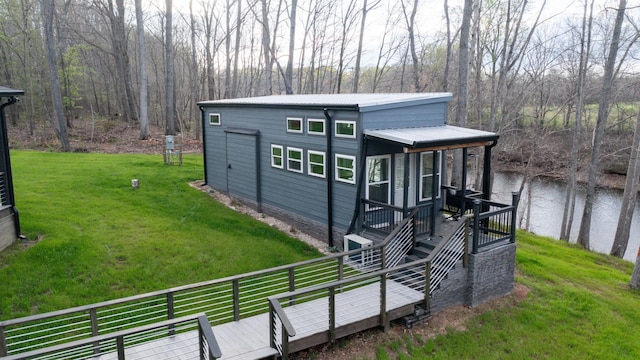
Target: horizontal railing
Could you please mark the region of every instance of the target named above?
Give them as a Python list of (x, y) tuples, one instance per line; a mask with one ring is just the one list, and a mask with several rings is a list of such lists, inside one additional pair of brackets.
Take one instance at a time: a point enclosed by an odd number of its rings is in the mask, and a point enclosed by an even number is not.
[(276, 294), (356, 276), (382, 268), (382, 244), (372, 247), (240, 275), (178, 287), (89, 305), (4, 321), (0, 321), (0, 356), (10, 355), (120, 331), (198, 313), (205, 313), (213, 325), (234, 321), (269, 311), (267, 298)]
[[(125, 349), (134, 346), (140, 346), (152, 341), (156, 342), (165, 338), (171, 338), (171, 345), (164, 349), (155, 343), (152, 350), (154, 358), (182, 358), (217, 359), (222, 356), (221, 352), (208, 320), (205, 314), (197, 314), (116, 332), (106, 335), (101, 335), (22, 353), (2, 358), (5, 360), (40, 359), (40, 360), (51, 359), (61, 360), (84, 359), (101, 356), (123, 360), (127, 358)], [(193, 338), (197, 333), (198, 339)]]

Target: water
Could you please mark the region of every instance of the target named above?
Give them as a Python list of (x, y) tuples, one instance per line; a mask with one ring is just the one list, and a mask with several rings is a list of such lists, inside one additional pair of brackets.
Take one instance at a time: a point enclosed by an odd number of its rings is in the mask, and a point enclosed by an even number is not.
[[(531, 183), (526, 184), (520, 201), (518, 213), (518, 228), (526, 228), (527, 207), (529, 192), (528, 186), (531, 186), (531, 192), (530, 223), (527, 229), (536, 234), (555, 238), (559, 238), (564, 206), (565, 184), (547, 179), (536, 179)], [(622, 201), (622, 190), (597, 190), (593, 209), (590, 238), (591, 251), (609, 254), (615, 234)], [(492, 200), (503, 203), (510, 204), (512, 191), (518, 191), (522, 179), (522, 175), (505, 173), (496, 173), (494, 179)], [(631, 227), (629, 242), (624, 259), (635, 262), (640, 240), (640, 207), (637, 203)], [(578, 189), (576, 197), (576, 207), (572, 227), (570, 241), (574, 243), (576, 242), (583, 210), (586, 190)]]

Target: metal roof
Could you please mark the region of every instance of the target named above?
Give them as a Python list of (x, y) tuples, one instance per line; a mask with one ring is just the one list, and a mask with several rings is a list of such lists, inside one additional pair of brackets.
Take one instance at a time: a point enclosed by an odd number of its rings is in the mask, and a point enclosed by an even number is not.
[(24, 95), (24, 91), (22, 90), (17, 90), (9, 88), (2, 86), (0, 86), (0, 97), (8, 97), (15, 96)]
[(213, 106), (248, 107), (277, 107), (325, 109), (343, 109), (363, 112), (377, 110), (441, 102), (446, 102), (452, 99), (452, 93), (371, 93), (367, 94), (311, 94), (289, 95), (277, 95), (245, 98), (202, 101), (197, 104), (204, 107)]
[(374, 130), (364, 130), (364, 135), (370, 137), (401, 144), (409, 148), (434, 147), (447, 147), (451, 146), (456, 147), (457, 145), (490, 142), (497, 140), (499, 135), (495, 133), (472, 129), (446, 125), (438, 126), (412, 128), (384, 129)]

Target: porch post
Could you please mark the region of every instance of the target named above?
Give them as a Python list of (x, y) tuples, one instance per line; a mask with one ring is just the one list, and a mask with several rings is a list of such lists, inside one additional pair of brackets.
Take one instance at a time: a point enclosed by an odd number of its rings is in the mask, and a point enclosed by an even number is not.
[(468, 150), (468, 148), (464, 147), (466, 148), (462, 148), (462, 172), (461, 195), (461, 203), (460, 205), (461, 213), (463, 216), (466, 212), (466, 203), (465, 199), (466, 195), (467, 177)]
[(482, 181), (482, 185), (483, 199), (490, 200), (491, 196), (491, 161), (492, 149), (496, 144), (495, 140), (491, 145), (485, 146), (484, 151), (483, 177)]
[[(439, 168), (441, 162), (439, 158), (441, 153), (435, 150), (432, 154), (432, 182), (431, 197), (433, 205), (431, 213), (430, 230), (431, 235), (435, 235), (436, 220), (438, 211), (436, 211), (437, 200), (437, 196), (439, 193), (439, 183), (440, 183), (436, 177), (437, 172), (439, 171), (442, 177), (442, 169)], [(418, 190), (421, 186), (417, 186)], [(422, 166), (422, 164), (419, 165)]]
[(403, 175), (404, 179), (403, 184), (403, 219), (407, 217), (409, 213), (408, 208), (408, 202), (409, 196), (408, 191), (410, 180), (410, 154), (405, 150), (404, 157), (404, 173)]

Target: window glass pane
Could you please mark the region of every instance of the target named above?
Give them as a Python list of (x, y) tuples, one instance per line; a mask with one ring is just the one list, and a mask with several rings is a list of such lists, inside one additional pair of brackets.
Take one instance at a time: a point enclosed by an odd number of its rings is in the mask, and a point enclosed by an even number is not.
[(287, 131), (290, 132), (302, 132), (302, 118), (287, 118)]
[(426, 175), (427, 174), (431, 174), (434, 172), (432, 171), (433, 165), (433, 153), (423, 153), (422, 156), (422, 174)]
[(288, 170), (297, 172), (301, 172), (303, 171), (302, 162), (302, 150), (300, 149), (293, 149), (289, 148), (287, 151), (287, 166)]
[(383, 203), (388, 203), (389, 185), (388, 183), (382, 183), (378, 184), (369, 184), (369, 199)]
[(309, 119), (308, 122), (308, 133), (313, 134), (324, 134), (325, 130), (324, 129), (324, 120), (320, 119)]
[(302, 158), (302, 154), (300, 151), (294, 150), (289, 150), (288, 154), (288, 158), (294, 160), (301, 160)]
[(326, 176), (325, 175), (325, 157), (324, 153), (316, 152), (309, 151), (308, 153), (309, 175), (314, 175), (322, 177)]
[(355, 157), (351, 156), (336, 154), (336, 178), (337, 180), (353, 184), (355, 183)]
[(209, 121), (210, 125), (219, 125), (220, 123), (220, 114), (216, 114), (218, 113), (214, 114), (209, 114)]
[(380, 182), (389, 180), (388, 167), (389, 169), (389, 158), (378, 158), (374, 159), (369, 159), (369, 182)]
[(350, 137), (355, 137), (355, 122), (351, 121), (336, 121), (335, 127), (336, 126), (335, 131), (337, 136)]
[(422, 180), (422, 188), (421, 186), (422, 191), (421, 198), (424, 199), (428, 199), (432, 197), (432, 189), (433, 179), (432, 175), (427, 177), (423, 177)]

